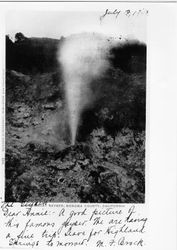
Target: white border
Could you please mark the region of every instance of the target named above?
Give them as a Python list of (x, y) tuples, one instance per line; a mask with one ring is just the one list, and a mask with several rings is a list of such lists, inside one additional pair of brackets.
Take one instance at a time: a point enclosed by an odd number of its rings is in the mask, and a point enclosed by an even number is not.
[[(137, 6), (140, 8), (143, 6), (149, 9), (148, 36), (148, 79), (147, 83), (149, 94), (147, 110), (147, 115), (149, 127), (147, 125), (147, 144), (146, 153), (148, 157), (146, 167), (148, 183), (146, 186), (147, 192), (147, 196), (146, 203), (148, 207), (149, 215), (149, 227), (148, 250), (176, 250), (176, 196), (176, 175), (177, 159), (176, 155), (177, 147), (177, 117), (176, 113), (177, 101), (177, 90), (176, 86), (177, 82), (176, 68), (177, 62), (177, 51), (176, 47), (177, 41), (177, 7), (175, 3), (154, 3), (150, 4), (136, 3), (118, 3), (118, 4), (122, 8), (133, 7)], [(1, 35), (2, 39), (2, 27), (4, 27), (3, 16), (4, 10), (24, 9), (31, 10), (63, 10), (67, 9), (72, 11), (77, 10), (104, 10), (105, 6), (111, 8), (117, 8), (117, 3), (101, 3), (56, 3), (14, 3), (0, 3)], [(2, 79), (2, 59), (0, 65), (1, 81)], [(1, 42), (1, 52), (3, 52), (3, 46)], [(1, 175), (3, 170), (1, 169)], [(2, 125), (2, 116), (1, 123)]]

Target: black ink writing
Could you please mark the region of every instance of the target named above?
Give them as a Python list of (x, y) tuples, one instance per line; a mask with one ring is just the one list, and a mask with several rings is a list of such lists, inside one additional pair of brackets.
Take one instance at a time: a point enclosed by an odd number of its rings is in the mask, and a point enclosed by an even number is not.
[(7, 246), (24, 247), (31, 247), (33, 248), (37, 246), (44, 247), (59, 247), (63, 246), (67, 247), (74, 246), (94, 246), (98, 248), (131, 246), (142, 247), (145, 245), (144, 238), (148, 217), (143, 216), (136, 205), (119, 206), (115, 207), (111, 206), (76, 206), (76, 208), (73, 206), (64, 207), (33, 203), (16, 204), (12, 203), (2, 203), (1, 210), (3, 217), (3, 223), (5, 231), (4, 237), (4, 241), (7, 242)]

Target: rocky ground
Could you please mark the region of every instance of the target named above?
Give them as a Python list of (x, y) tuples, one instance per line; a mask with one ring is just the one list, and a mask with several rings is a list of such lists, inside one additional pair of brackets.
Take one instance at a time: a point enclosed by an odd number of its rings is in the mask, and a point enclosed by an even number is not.
[(6, 201), (22, 202), (27, 201), (60, 202), (109, 202), (130, 203), (128, 202), (140, 203), (144, 202), (145, 184), (145, 131), (134, 131), (128, 128), (124, 128), (118, 132), (115, 136), (108, 135), (103, 128), (95, 128), (90, 134), (85, 141), (78, 142), (73, 146), (70, 145), (68, 128), (66, 122), (67, 118), (62, 91), (62, 82), (58, 80), (59, 76), (55, 73), (51, 73), (32, 76), (19, 73), (15, 71), (7, 71), (6, 82), (6, 163), (5, 167), (6, 171)]

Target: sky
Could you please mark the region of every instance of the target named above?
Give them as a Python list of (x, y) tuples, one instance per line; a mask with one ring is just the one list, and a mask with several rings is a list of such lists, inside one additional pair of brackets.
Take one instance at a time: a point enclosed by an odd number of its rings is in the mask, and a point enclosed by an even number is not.
[(10, 35), (11, 38), (14, 38), (14, 36), (17, 32), (21, 32), (27, 37), (44, 37), (55, 38), (59, 39), (63, 35), (65, 37), (75, 33), (88, 32), (96, 32), (104, 34), (110, 36), (120, 36), (124, 37), (137, 39), (143, 42), (146, 42), (146, 22), (147, 16), (143, 15), (127, 17), (126, 15), (122, 13), (116, 18), (116, 15), (106, 15), (100, 23), (100, 16), (104, 14), (103, 12), (95, 11), (57, 11), (14, 11), (12, 12), (8, 12), (6, 18), (6, 34)]

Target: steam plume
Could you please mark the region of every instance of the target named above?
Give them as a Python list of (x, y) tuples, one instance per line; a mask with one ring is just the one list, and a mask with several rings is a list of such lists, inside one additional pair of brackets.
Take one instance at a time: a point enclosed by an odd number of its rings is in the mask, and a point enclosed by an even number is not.
[(83, 34), (73, 35), (65, 39), (60, 49), (59, 54), (59, 61), (62, 66), (63, 77), (65, 84), (65, 90), (66, 98), (69, 114), (69, 122), (71, 133), (71, 143), (75, 144), (77, 134), (77, 130), (81, 113), (85, 107), (89, 105), (92, 100), (89, 85), (90, 82), (101, 75), (108, 68), (109, 64), (107, 59), (109, 46), (107, 39), (99, 34), (91, 33), (85, 33)]

